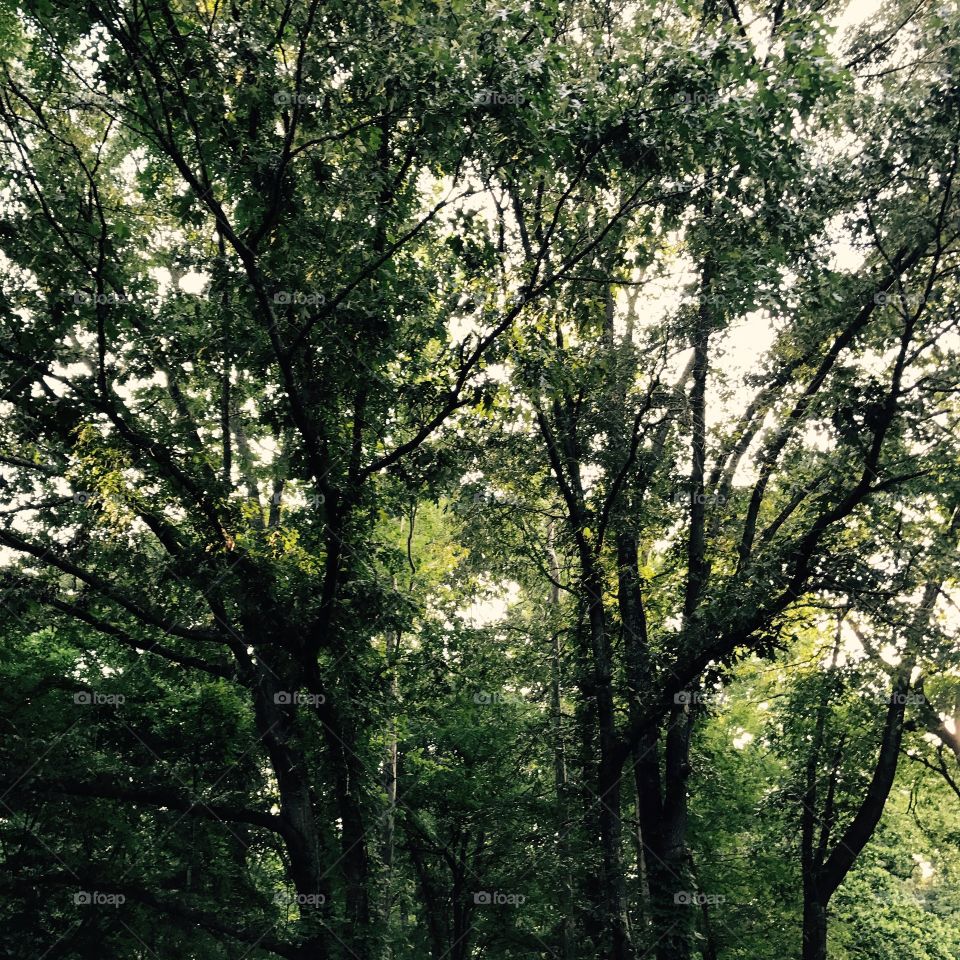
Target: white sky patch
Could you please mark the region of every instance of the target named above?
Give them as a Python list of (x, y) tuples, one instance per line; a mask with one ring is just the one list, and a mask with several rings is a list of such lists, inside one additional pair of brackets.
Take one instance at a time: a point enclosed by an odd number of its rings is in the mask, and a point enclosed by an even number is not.
[(844, 9), (834, 23), (837, 30), (829, 45), (830, 51), (836, 56), (842, 51), (849, 38), (850, 33), (862, 24), (877, 14), (883, 5), (884, 0), (853, 0)]
[(181, 278), (179, 286), (182, 291), (189, 294), (201, 294), (209, 281), (209, 277), (195, 271), (191, 271)]
[[(180, 292), (195, 295), (201, 295), (211, 279), (208, 275), (192, 270), (180, 276), (178, 288)], [(159, 295), (164, 296), (172, 292), (171, 288), (173, 279), (171, 271), (164, 267), (154, 267), (149, 270), (150, 275), (157, 281)]]
[(742, 750), (752, 742), (755, 740), (755, 736), (742, 728), (738, 728), (737, 735), (733, 738), (732, 743), (735, 749)]
[(493, 590), (500, 591), (489, 597), (474, 603), (462, 611), (462, 617), (471, 627), (478, 628), (490, 626), (504, 619), (510, 605), (518, 599), (520, 592), (519, 584), (513, 581), (505, 581)]
[(838, 271), (852, 272), (857, 270), (862, 266), (865, 259), (864, 252), (854, 247), (845, 226), (843, 216), (837, 216), (826, 225), (826, 231), (831, 247), (831, 268)]
[(725, 334), (721, 342), (724, 353), (721, 365), (724, 372), (734, 380), (742, 380), (745, 375), (757, 368), (758, 363), (774, 343), (775, 331), (768, 315), (765, 311), (754, 311), (734, 323)]

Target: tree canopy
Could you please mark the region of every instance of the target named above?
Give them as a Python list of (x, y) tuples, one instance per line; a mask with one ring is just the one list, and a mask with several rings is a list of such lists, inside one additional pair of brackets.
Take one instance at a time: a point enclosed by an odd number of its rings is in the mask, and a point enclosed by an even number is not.
[(960, 656), (956, 639), (960, 521), (960, 204), (960, 14), (955, 7), (887, 0), (867, 15), (854, 4), (517, 0), (228, 0), (5, 0), (0, 6), (0, 904), (4, 957), (235, 960), (715, 960), (955, 958), (960, 949)]

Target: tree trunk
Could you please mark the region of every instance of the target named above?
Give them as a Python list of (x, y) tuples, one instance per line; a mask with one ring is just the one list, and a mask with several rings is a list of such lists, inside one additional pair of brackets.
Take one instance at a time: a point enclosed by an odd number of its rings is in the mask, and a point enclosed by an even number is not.
[(803, 922), (802, 960), (827, 960), (827, 905), (821, 902), (813, 889), (809, 888), (805, 877), (804, 889)]
[[(631, 752), (637, 824), (636, 831), (638, 875), (640, 879), (640, 926), (645, 929), (651, 918), (651, 894), (650, 878), (662, 858), (662, 826), (663, 800), (661, 792), (659, 730), (651, 726)], [(619, 582), (618, 598), (623, 634), (629, 716), (632, 724), (637, 722), (644, 702), (652, 691), (652, 682), (645, 611), (641, 592), (636, 538), (632, 532), (622, 530), (616, 538)]]
[(602, 582), (591, 560), (587, 568), (584, 586), (588, 600), (600, 753), (596, 783), (602, 863), (602, 918), (609, 960), (628, 960), (631, 952), (626, 905), (626, 893), (622, 862), (622, 823), (620, 807), (620, 790), (622, 762), (614, 708), (611, 655), (602, 600)]
[(574, 929), (573, 906), (573, 878), (569, 869), (569, 844), (567, 838), (567, 808), (568, 794), (566, 760), (561, 700), (562, 672), (559, 619), (560, 594), (559, 583), (560, 571), (554, 544), (555, 531), (552, 522), (548, 530), (548, 562), (553, 583), (550, 588), (550, 605), (552, 613), (550, 706), (553, 728), (554, 750), (554, 772), (557, 806), (561, 827), (558, 833), (557, 856), (563, 870), (563, 898), (561, 907), (560, 934), (560, 960), (573, 960)]
[[(386, 960), (392, 958), (392, 947), (389, 936), (389, 924), (392, 907), (395, 834), (395, 812), (397, 793), (398, 742), (395, 721), (391, 718), (387, 728), (382, 774), (382, 784), (386, 797), (386, 806), (381, 834), (381, 858), (383, 869), (381, 885), (380, 920), (384, 934), (382, 957)], [(389, 689), (391, 697), (391, 711), (396, 704), (398, 689), (397, 680), (393, 667), (400, 638), (398, 632), (388, 631), (386, 638), (386, 659), (391, 671)]]
[(687, 782), (689, 771), (689, 754), (692, 718), (688, 708), (684, 705), (675, 707), (670, 717), (665, 746), (663, 811), (661, 820), (660, 857), (652, 887), (658, 926), (667, 931), (658, 942), (656, 952), (657, 960), (686, 960), (690, 957), (695, 914), (690, 898), (693, 888), (686, 838), (687, 826)]
[(295, 705), (278, 703), (278, 694), (284, 693), (278, 680), (279, 664), (266, 662), (262, 652), (257, 668), (258, 675), (254, 696), (255, 715), (259, 733), (268, 753), (277, 782), (280, 799), (280, 815), (285, 826), (284, 839), (290, 862), (290, 873), (296, 892), (301, 899), (299, 910), (305, 936), (301, 950), (304, 960), (328, 955), (329, 943), (323, 919), (330, 909), (330, 889), (320, 859), (320, 843), (304, 759), (296, 747)]

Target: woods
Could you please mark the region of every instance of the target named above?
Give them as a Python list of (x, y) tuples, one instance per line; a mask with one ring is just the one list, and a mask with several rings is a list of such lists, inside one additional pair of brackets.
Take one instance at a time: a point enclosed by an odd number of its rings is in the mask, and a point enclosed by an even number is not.
[(0, 954), (13, 960), (99, 957), (213, 960), (847, 960), (952, 960), (960, 955), (960, 652), (957, 645), (960, 494), (958, 257), (960, 253), (960, 13), (955, 4), (684, 3), (246, 0), (32, 0), (0, 6)]

